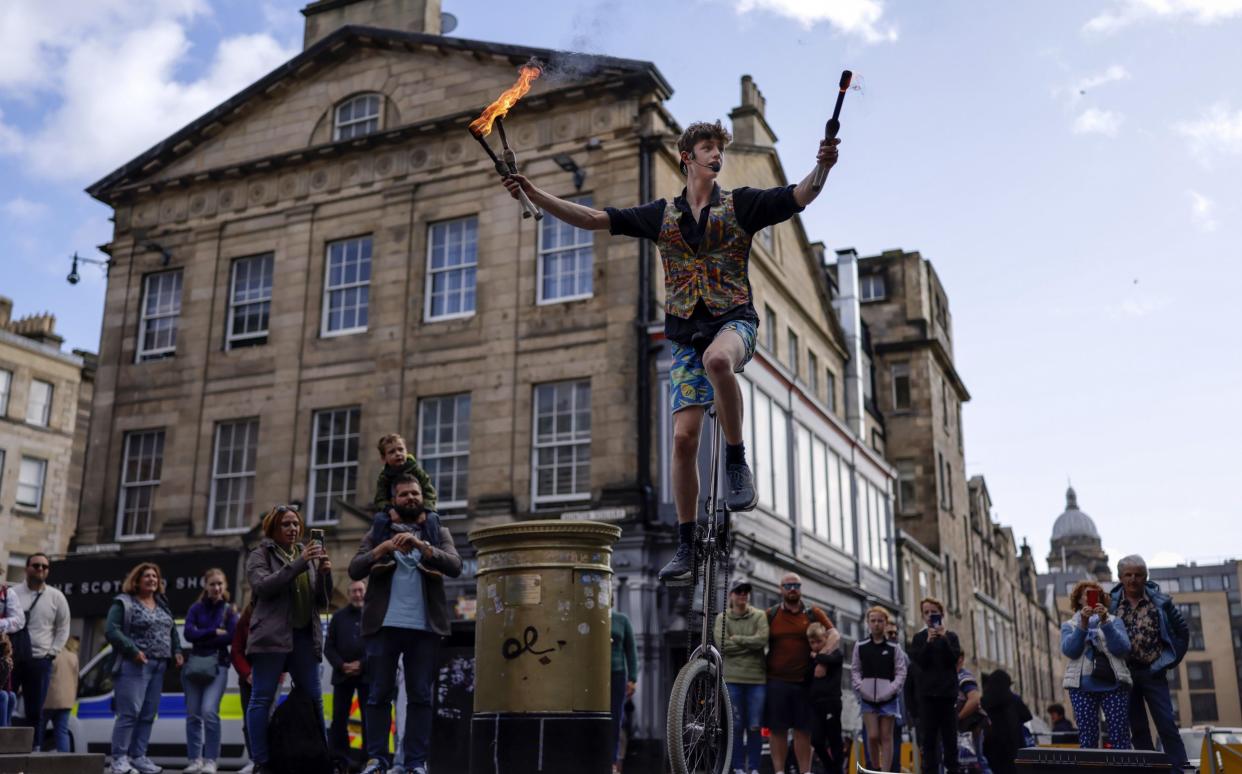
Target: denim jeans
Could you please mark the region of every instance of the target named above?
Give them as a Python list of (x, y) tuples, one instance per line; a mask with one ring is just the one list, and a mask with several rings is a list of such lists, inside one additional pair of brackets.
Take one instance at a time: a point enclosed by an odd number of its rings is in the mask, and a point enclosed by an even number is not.
[(12, 671), (12, 684), (15, 688), (20, 687), (23, 698), (24, 716), (24, 723), (34, 729), (33, 749), (38, 751), (41, 747), (43, 732), (41, 725), (42, 711), (50, 682), (53, 658), (30, 658), (16, 663)]
[(320, 678), (320, 660), (316, 655), (313, 636), (309, 627), (293, 630), (293, 651), (286, 653), (260, 653), (251, 655), (252, 677), (252, 693), (246, 712), (246, 721), (251, 749), (251, 759), (256, 764), (267, 764), (269, 757), (267, 730), (281, 674), (287, 672), (292, 676), (294, 683), (305, 691), (318, 710), (318, 734), (326, 739), (322, 718), (323, 714)]
[(200, 758), (213, 761), (219, 760), (221, 740), (220, 704), (227, 684), (228, 666), (217, 664), (216, 677), (209, 685), (191, 681), (182, 676), (182, 683), (185, 697), (186, 719), (187, 760), (193, 761)]
[(8, 727), (11, 723), (11, 717), (15, 707), (16, 701), (16, 694), (12, 691), (6, 690), (0, 686), (0, 727)]
[(396, 691), (397, 661), (402, 659), (407, 697), (404, 732), (401, 738), (404, 767), (409, 768), (425, 765), (428, 759), (432, 724), (432, 693), (438, 665), (436, 660), (441, 636), (428, 631), (383, 627), (378, 634), (367, 641), (368, 666), (372, 679), (364, 723), (369, 731), (367, 756), (391, 763), (392, 759), (388, 751), (388, 735), (382, 732), (390, 723), (392, 702)]
[[(53, 740), (56, 752), (65, 753), (70, 752), (69, 717), (70, 709), (45, 709), (43, 713), (43, 722), (41, 726), (45, 729), (50, 722), (53, 727)], [(48, 748), (45, 737), (44, 749)]]
[(111, 742), (111, 753), (112, 757), (127, 756), (131, 759), (145, 757), (154, 720), (159, 707), (167, 661), (162, 659), (153, 659), (144, 664), (139, 664), (125, 658), (114, 681), (114, 700), (116, 715)]
[[(763, 716), (765, 703), (766, 685), (757, 684), (726, 683), (732, 705), (734, 734), (733, 739), (732, 768), (748, 771), (759, 770), (763, 742), (760, 730), (763, 724)], [(745, 748), (746, 759), (742, 757)]]
[(1174, 717), (1165, 669), (1154, 672), (1145, 668), (1131, 667), (1132, 685), (1129, 700), (1129, 722), (1134, 749), (1147, 750), (1154, 749), (1148, 722), (1148, 709), (1155, 724), (1167, 758), (1175, 768), (1187, 766), (1187, 755)]

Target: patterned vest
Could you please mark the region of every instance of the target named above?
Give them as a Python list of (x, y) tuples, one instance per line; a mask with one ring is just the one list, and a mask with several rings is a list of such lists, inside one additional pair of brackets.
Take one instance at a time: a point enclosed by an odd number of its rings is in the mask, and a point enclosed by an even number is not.
[(708, 221), (697, 252), (687, 244), (681, 232), (679, 221), (682, 213), (671, 201), (666, 205), (661, 230), (657, 244), (664, 267), (666, 287), (666, 314), (689, 320), (700, 298), (713, 315), (720, 315), (751, 300), (751, 291), (747, 274), (747, 266), (752, 236), (738, 224), (732, 191), (722, 191), (720, 205), (709, 209)]

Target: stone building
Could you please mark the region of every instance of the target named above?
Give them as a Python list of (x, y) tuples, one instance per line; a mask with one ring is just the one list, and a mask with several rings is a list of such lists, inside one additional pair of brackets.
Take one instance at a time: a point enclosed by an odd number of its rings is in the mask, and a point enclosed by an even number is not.
[[(673, 144), (681, 129), (664, 105), (672, 89), (653, 63), (443, 37), (437, 0), (322, 0), (306, 7), (306, 49), (291, 61), (90, 187), (90, 194), (114, 208), (115, 222), (87, 488), (72, 560), (83, 566), (115, 552), (117, 568), (149, 555), (186, 570), (219, 554), (236, 586), (240, 552), (261, 511), (276, 503), (299, 502), (309, 523), (325, 528), (331, 555), (349, 557), (366, 527), (381, 434), (399, 430), (431, 474), (468, 570), (450, 586), (460, 618), (450, 647), (469, 648), (474, 585), (468, 529), (505, 520), (570, 516), (620, 520), (625, 534), (616, 550), (617, 606), (635, 621), (642, 666), (636, 736), (662, 738), (666, 696), (687, 642), (687, 594), (665, 590), (653, 576), (672, 552), (674, 518), (669, 480), (668, 351), (661, 325), (663, 287), (653, 245), (524, 219), (464, 127), (535, 56), (549, 68), (505, 123), (526, 175), (546, 190), (600, 207), (675, 196), (682, 186)], [(897, 607), (892, 548), (893, 469), (865, 440), (879, 425), (857, 409), (858, 336), (848, 337), (820, 272), (821, 253), (796, 219), (757, 234), (750, 266), (755, 303), (763, 319), (758, 352), (741, 379), (760, 508), (737, 518), (734, 572), (752, 578), (758, 605), (775, 599), (781, 574), (793, 568), (804, 576), (806, 597), (833, 612), (848, 636), (857, 636), (862, 613), (873, 602)], [(720, 184), (766, 186), (787, 184), (757, 86), (743, 77), (741, 103), (729, 114), (736, 137)], [(842, 308), (858, 331), (857, 302)]]
[(71, 354), (60, 351), (64, 340), (55, 331), (55, 317), (45, 313), (12, 320), (13, 301), (0, 296), (0, 558), (8, 581), (23, 581), (26, 558), (37, 550), (55, 555), (65, 552), (77, 522), (85, 447), (90, 418), (95, 362), (94, 354), (76, 350)]
[(1107, 553), (1103, 550), (1101, 539), (1091, 518), (1079, 509), (1076, 492), (1071, 485), (1066, 491), (1066, 508), (1057, 518), (1053, 526), (1050, 551), (1047, 558), (1048, 568), (1063, 572), (1076, 572), (1089, 574), (1102, 582), (1112, 581), (1112, 571)]

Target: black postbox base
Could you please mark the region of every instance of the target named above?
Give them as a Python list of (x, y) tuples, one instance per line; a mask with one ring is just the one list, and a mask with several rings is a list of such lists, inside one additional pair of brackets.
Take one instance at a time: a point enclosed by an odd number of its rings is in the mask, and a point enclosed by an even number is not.
[(568, 771), (577, 774), (609, 774), (613, 762), (612, 735), (612, 721), (609, 713), (548, 713), (528, 714), (475, 712), (471, 722), (471, 742), (470, 774), (561, 774)]

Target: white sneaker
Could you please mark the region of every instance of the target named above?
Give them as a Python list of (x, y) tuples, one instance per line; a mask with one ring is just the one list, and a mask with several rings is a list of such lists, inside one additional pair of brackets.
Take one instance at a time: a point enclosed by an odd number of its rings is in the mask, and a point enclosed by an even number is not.
[(132, 774), (135, 770), (131, 765), (128, 756), (113, 756), (110, 769), (111, 774)]
[(217, 762), (213, 760), (208, 760), (203, 763), (202, 774), (217, 774)]
[(240, 769), (236, 774), (253, 774), (254, 766), (254, 762), (248, 761), (245, 766)]
[(155, 764), (146, 756), (141, 757), (130, 761), (130, 766), (141, 774), (159, 774), (163, 771), (162, 767)]
[(203, 774), (204, 768), (204, 760), (201, 758), (196, 758), (186, 767), (182, 770), (182, 774)]

